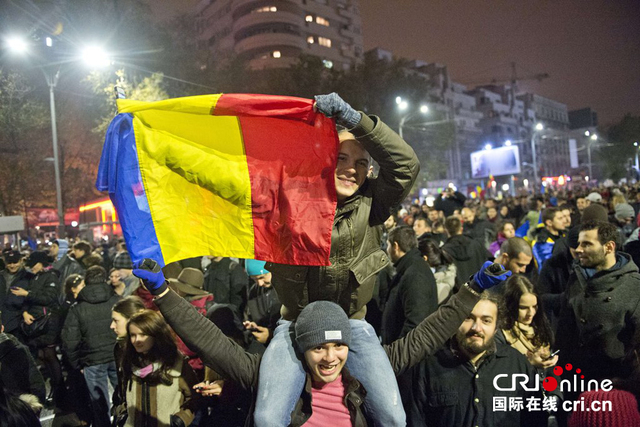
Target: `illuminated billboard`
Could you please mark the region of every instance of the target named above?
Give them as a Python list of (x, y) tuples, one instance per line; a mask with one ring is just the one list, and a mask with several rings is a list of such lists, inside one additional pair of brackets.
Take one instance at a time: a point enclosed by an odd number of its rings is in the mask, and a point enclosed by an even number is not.
[(518, 174), (520, 173), (520, 165), (519, 150), (517, 146), (505, 146), (488, 150), (482, 150), (471, 153), (471, 166), (473, 178), (485, 178), (491, 175), (496, 176)]

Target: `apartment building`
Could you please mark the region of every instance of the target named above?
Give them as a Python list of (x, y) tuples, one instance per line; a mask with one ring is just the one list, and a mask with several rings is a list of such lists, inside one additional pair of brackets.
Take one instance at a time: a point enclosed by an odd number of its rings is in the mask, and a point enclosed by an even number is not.
[(301, 54), (311, 55), (322, 59), (325, 66), (329, 68), (348, 69), (361, 60), (363, 53), (362, 27), (357, 0), (202, 0), (196, 7), (196, 19), (198, 31), (198, 44), (211, 50), (211, 63), (215, 64), (233, 57), (237, 57), (246, 60), (251, 69), (270, 69), (287, 67), (294, 63)]

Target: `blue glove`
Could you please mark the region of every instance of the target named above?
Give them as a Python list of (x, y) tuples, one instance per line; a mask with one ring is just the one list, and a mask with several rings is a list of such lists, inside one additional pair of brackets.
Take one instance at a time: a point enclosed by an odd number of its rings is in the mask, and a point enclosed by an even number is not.
[(490, 261), (486, 261), (481, 268), (473, 277), (472, 281), (480, 288), (484, 290), (490, 289), (492, 287), (497, 285), (512, 275), (512, 271), (505, 270), (503, 266), (497, 263), (493, 263)]
[(146, 257), (143, 261), (134, 265), (133, 274), (142, 280), (145, 287), (152, 295), (159, 295), (167, 289), (166, 280), (159, 264), (155, 261)]
[(338, 124), (349, 129), (353, 128), (361, 121), (361, 114), (355, 110), (336, 93), (335, 92), (327, 95), (318, 95), (314, 97), (317, 110), (329, 118), (334, 118)]

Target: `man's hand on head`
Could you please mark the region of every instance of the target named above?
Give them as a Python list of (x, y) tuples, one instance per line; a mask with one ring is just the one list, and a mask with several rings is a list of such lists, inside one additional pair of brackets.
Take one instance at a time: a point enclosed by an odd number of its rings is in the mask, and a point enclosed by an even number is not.
[(330, 118), (335, 118), (336, 123), (349, 129), (353, 128), (361, 121), (361, 114), (354, 109), (335, 92), (327, 95), (318, 95), (314, 97), (315, 101), (314, 108), (321, 113)]

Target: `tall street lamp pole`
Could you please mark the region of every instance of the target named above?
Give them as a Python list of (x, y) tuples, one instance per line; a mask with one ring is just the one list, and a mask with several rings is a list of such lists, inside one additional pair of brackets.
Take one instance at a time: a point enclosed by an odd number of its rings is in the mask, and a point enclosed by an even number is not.
[(48, 74), (44, 72), (49, 88), (52, 139), (55, 177), (56, 193), (58, 222), (58, 236), (64, 239), (65, 235), (64, 213), (63, 211), (61, 182), (59, 152), (58, 148), (57, 127), (55, 100), (55, 90), (59, 77), (59, 69), (54, 73)]
[(589, 131), (585, 131), (585, 136), (589, 137), (589, 139), (587, 145), (588, 165), (589, 171), (589, 175), (590, 179), (593, 179), (592, 167), (591, 150), (592, 144), (596, 142), (598, 138), (597, 134), (590, 134), (590, 132)]
[(535, 129), (532, 133), (530, 144), (531, 145), (533, 169), (534, 178), (533, 189), (534, 193), (538, 191), (538, 169), (537, 162), (536, 143), (535, 139), (536, 131), (540, 131), (544, 129), (543, 124), (539, 123), (535, 125)]

